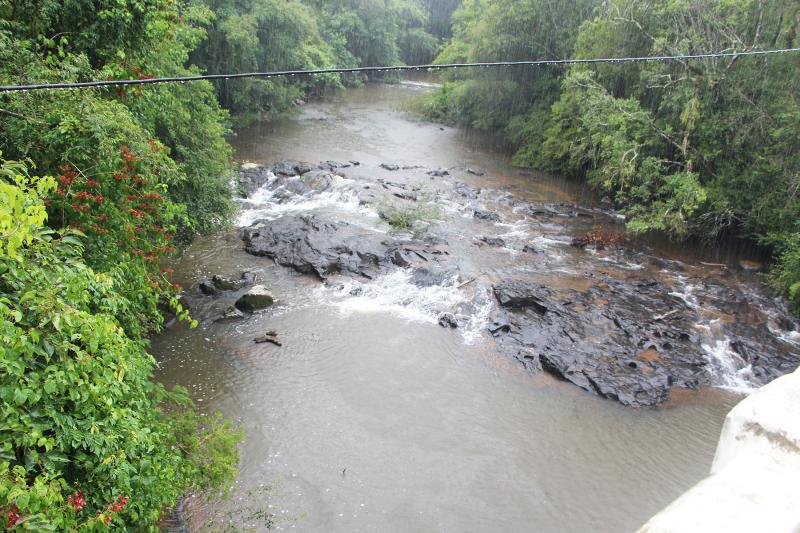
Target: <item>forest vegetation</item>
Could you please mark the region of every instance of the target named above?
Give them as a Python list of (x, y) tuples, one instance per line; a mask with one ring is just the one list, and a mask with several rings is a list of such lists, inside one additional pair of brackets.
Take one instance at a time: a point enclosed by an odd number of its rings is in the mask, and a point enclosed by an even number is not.
[[(64, 91), (29, 91), (0, 95), (0, 526), (19, 529), (96, 531), (116, 527), (151, 531), (184, 493), (222, 490), (235, 475), (240, 432), (229, 420), (198, 414), (184, 389), (167, 390), (152, 379), (156, 361), (148, 353), (148, 337), (164, 328), (166, 315), (194, 324), (180, 300), (181, 288), (172, 282), (168, 261), (196, 236), (225, 229), (234, 213), (232, 151), (225, 138), (234, 121), (281, 113), (299, 99), (365, 82), (359, 75), (313, 76)], [(796, 47), (800, 6), (793, 0), (625, 0), (558, 2), (540, 0), (193, 0), (0, 0), (0, 84), (143, 78), (210, 73), (442, 62), (637, 56)], [(580, 176), (626, 213), (630, 230), (715, 240), (733, 234), (774, 250), (773, 285), (800, 306), (800, 139), (797, 55), (711, 60), (470, 71), (443, 74), (446, 83), (424, 105), (429, 117), (493, 132), (514, 148), (514, 164)]]
[[(555, 67), (466, 70), (445, 74), (446, 84), (424, 104), (424, 111), (433, 118), (493, 132), (512, 148), (514, 165), (552, 171), (583, 178), (626, 214), (628, 229), (638, 233), (663, 232), (677, 240), (692, 238), (712, 243), (728, 237), (749, 240), (774, 252), (771, 285), (788, 296), (796, 309), (800, 306), (800, 132), (800, 61), (795, 53), (769, 57), (743, 57), (680, 61), (585, 64)], [(791, 0), (718, 0), (682, 1), (623, 0), (562, 2), (539, 0), (465, 0), (453, 16), (453, 37), (438, 55), (436, 62), (658, 56), (799, 47), (800, 4)]]

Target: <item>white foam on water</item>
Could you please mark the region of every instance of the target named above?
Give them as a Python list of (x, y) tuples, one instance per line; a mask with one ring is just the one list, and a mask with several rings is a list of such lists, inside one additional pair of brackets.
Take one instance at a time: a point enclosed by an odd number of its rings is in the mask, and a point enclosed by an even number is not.
[(540, 245), (544, 247), (551, 246), (562, 246), (570, 244), (568, 241), (561, 240), (548, 237), (544, 235), (537, 235), (533, 240), (533, 242)]
[(749, 394), (755, 391), (759, 387), (752, 372), (752, 366), (744, 361), (736, 352), (731, 349), (729, 338), (716, 339), (712, 344), (702, 343), (702, 348), (709, 356), (710, 370), (716, 382), (715, 386), (738, 393)]
[(691, 309), (697, 310), (699, 306), (697, 299), (694, 292), (697, 286), (687, 283), (686, 278), (682, 276), (678, 276), (678, 282), (680, 286), (680, 291), (672, 291), (667, 294), (677, 297), (684, 301)]
[[(351, 187), (353, 180), (339, 176), (335, 176), (328, 190), (320, 192), (311, 192), (304, 195), (295, 195), (285, 198), (276, 195), (284, 191), (284, 187), (270, 188), (270, 184), (274, 181), (275, 177), (271, 175), (268, 182), (248, 198), (242, 200), (242, 208), (237, 219), (237, 225), (241, 227), (247, 226), (260, 219), (272, 220), (288, 214), (303, 213), (310, 213), (324, 209), (333, 209), (362, 217), (377, 218), (378, 214), (373, 210), (360, 204), (358, 195)], [(364, 226), (374, 230), (372, 226)]]
[(496, 226), (502, 228), (508, 228), (508, 232), (497, 235), (502, 238), (519, 238), (523, 239), (528, 237), (529, 234), (528, 225), (524, 219), (513, 223), (507, 223), (499, 222), (495, 223)]
[(626, 261), (621, 261), (611, 256), (604, 256), (602, 257), (598, 257), (598, 260), (604, 262), (611, 263), (621, 268), (628, 270), (641, 270), (645, 268), (643, 265)]
[(470, 344), (479, 339), (486, 325), (493, 306), (491, 299), (482, 295), (474, 300), (479, 302), (472, 306), (472, 312), (468, 315), (457, 314), (457, 308), (474, 301), (468, 297), (469, 291), (458, 288), (458, 279), (456, 275), (439, 285), (420, 287), (411, 283), (412, 270), (408, 269), (399, 269), (395, 271), (372, 280), (362, 282), (358, 280), (343, 278), (339, 287), (318, 287), (316, 294), (323, 303), (334, 306), (344, 315), (359, 314), (388, 313), (411, 322), (436, 324), (443, 313), (452, 313), (459, 322), (459, 330), (465, 342)]

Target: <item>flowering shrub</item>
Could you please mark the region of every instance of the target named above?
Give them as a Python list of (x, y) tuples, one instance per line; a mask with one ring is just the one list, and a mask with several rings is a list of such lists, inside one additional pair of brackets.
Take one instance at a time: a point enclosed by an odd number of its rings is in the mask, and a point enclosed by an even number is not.
[[(0, 420), (0, 527), (42, 530), (101, 530), (114, 526), (153, 531), (158, 518), (189, 488), (219, 487), (235, 473), (237, 432), (219, 418), (205, 419), (195, 413), (184, 391), (169, 392), (149, 379), (155, 362), (146, 352), (144, 338), (126, 332), (123, 322), (143, 314), (142, 302), (175, 294), (156, 263), (147, 258), (167, 253), (170, 209), (145, 182), (133, 184), (146, 164), (131, 151), (121, 150), (121, 167), (130, 188), (120, 192), (105, 185), (103, 176), (88, 176), (66, 164), (57, 178), (29, 178), (24, 164), (4, 163), (0, 170)], [(114, 245), (121, 250), (113, 257), (124, 260), (106, 273), (92, 269), (84, 262), (84, 242), (97, 246), (96, 253), (110, 253)], [(63, 211), (68, 227), (58, 232), (45, 227), (45, 198), (49, 198), (53, 212)], [(139, 295), (126, 286), (121, 271), (134, 271), (152, 281)], [(123, 194), (136, 196), (125, 205), (111, 208), (105, 201)], [(93, 231), (92, 222), (108, 232)], [(71, 209), (72, 202), (89, 209)], [(140, 217), (130, 213), (135, 210), (146, 213)]]

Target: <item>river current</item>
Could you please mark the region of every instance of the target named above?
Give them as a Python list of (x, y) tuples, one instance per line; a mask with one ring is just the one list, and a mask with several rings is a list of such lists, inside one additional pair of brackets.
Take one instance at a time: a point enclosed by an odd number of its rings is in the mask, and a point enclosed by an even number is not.
[[(617, 278), (643, 270), (663, 281), (687, 306), (699, 308), (703, 293), (696, 280), (715, 275), (720, 269), (704, 263), (737, 263), (736, 253), (645, 243), (635, 245), (661, 258), (657, 267), (635, 255), (572, 249), (561, 228), (527, 224), (503, 198), (598, 208), (599, 201), (578, 183), (512, 168), (506, 155), (483, 136), (418, 120), (404, 110), (404, 103), (429, 87), (406, 82), (398, 85), (371, 85), (304, 106), (297, 114), (239, 130), (233, 141), (237, 160), (268, 164), (284, 159), (357, 161), (323, 193), (285, 202), (266, 187), (242, 202), (239, 225), (289, 214), (313, 214), (389, 234), (391, 229), (379, 218), (380, 202), (364, 205), (361, 178), (392, 180), (405, 172), (409, 185), (426, 180), (445, 189), (457, 179), (483, 191), (481, 199), (503, 215), (499, 222), (476, 221), (462, 206), (437, 196), (419, 198), (436, 206), (441, 230), (460, 259), (460, 282), (420, 288), (409, 282), (410, 273), (401, 269), (371, 281), (344, 278), (328, 285), (244, 252), (237, 230), (198, 239), (175, 264), (176, 280), (188, 288), (196, 330), (179, 325), (153, 339), (152, 351), (159, 363), (158, 380), (187, 387), (203, 412), (219, 411), (241, 423), (246, 431), (239, 474), (228, 502), (185, 504), (193, 527), (212, 519), (211, 532), (231, 523), (240, 529), (320, 531), (631, 531), (707, 473), (725, 413), (755, 385), (717, 326), (726, 317), (704, 312), (697, 324), (717, 386), (692, 391), (674, 390), (671, 402), (655, 408), (631, 408), (599, 397), (543, 373), (531, 373), (513, 358), (498, 351), (486, 328), (494, 304), (476, 281), (468, 303), (459, 287), (464, 280), (499, 281), (512, 274), (553, 286), (580, 289), (588, 272), (601, 268)], [(251, 269), (277, 297), (274, 307), (238, 322), (220, 323), (214, 320), (231, 301), (211, 301), (196, 294), (196, 282), (215, 274), (234, 276)], [(475, 301), (455, 329), (439, 327), (436, 319), (442, 312)], [(768, 300), (756, 277), (740, 271), (726, 283), (744, 284), (753, 296)], [(532, 268), (521, 244), (536, 244), (547, 260)], [(278, 331), (283, 347), (252, 343), (264, 330)], [(487, 246), (478, 241), (482, 234), (503, 238), (504, 246)], [(450, 177), (432, 179), (426, 169), (449, 168)], [(380, 168), (382, 162), (422, 168), (393, 171)], [(603, 225), (613, 228), (623, 223), (612, 216)], [(796, 341), (789, 332), (776, 331), (787, 342)]]

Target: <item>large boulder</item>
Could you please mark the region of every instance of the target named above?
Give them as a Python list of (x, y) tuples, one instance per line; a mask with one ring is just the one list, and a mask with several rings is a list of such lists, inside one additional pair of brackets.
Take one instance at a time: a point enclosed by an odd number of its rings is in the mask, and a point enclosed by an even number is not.
[(274, 304), (274, 297), (264, 285), (255, 285), (244, 294), (237, 299), (235, 306), (239, 310), (252, 313), (264, 309)]
[(559, 289), (519, 280), (508, 280), (494, 285), (494, 293), (500, 307), (489, 328), (502, 350), (519, 359), (532, 370), (541, 369), (586, 390), (628, 405), (639, 406), (653, 405), (668, 401), (671, 387), (696, 388), (709, 385), (713, 376), (707, 369), (708, 358), (698, 339), (695, 325), (697, 317), (694, 311), (662, 285), (648, 280), (626, 282), (609, 277), (603, 277), (585, 292), (568, 289)]
[(324, 280), (332, 274), (340, 273), (353, 274), (371, 279), (395, 266), (405, 267), (433, 260), (441, 251), (423, 241), (401, 241), (383, 240), (383, 235), (346, 223), (325, 222), (314, 216), (285, 216), (272, 221), (258, 221), (242, 231), (246, 251), (254, 255), (271, 257), (280, 265), (290, 267), (302, 273), (313, 274)]
[(262, 165), (251, 163), (243, 163), (239, 170), (239, 180), (241, 192), (245, 196), (250, 196), (257, 190), (268, 182), (273, 175), (270, 170)]

